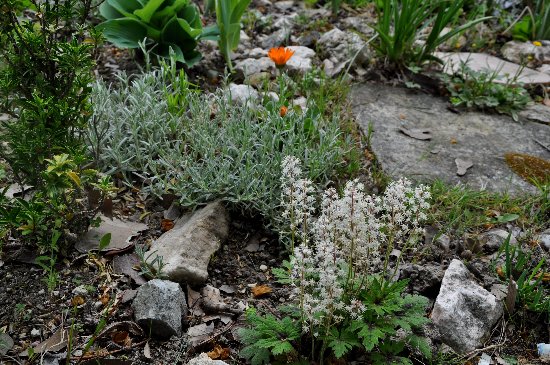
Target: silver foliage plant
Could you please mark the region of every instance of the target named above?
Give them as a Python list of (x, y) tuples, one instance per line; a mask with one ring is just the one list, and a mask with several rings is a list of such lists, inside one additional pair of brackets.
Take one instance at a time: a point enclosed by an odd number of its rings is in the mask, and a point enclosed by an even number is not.
[[(274, 224), (280, 217), (280, 178), (282, 158), (287, 155), (300, 156), (308, 170), (308, 178), (321, 183), (327, 182), (338, 166), (342, 164), (350, 145), (342, 138), (337, 116), (331, 119), (315, 118), (313, 129), (304, 127), (305, 114), (289, 113), (284, 117), (280, 117), (278, 108), (267, 108), (268, 100), (240, 105), (232, 103), (228, 91), (220, 90), (211, 94), (199, 93), (180, 79), (166, 77), (171, 73), (161, 68), (130, 77), (122, 75), (116, 88), (99, 81), (94, 85), (92, 94), (93, 116), (88, 129), (88, 144), (99, 168), (110, 174), (121, 173), (128, 177), (135, 173), (148, 183), (143, 189), (157, 196), (171, 192), (179, 196), (182, 205), (192, 207), (218, 198), (237, 203), (242, 208), (260, 212)], [(176, 112), (170, 101), (176, 93), (180, 97)]]
[(396, 274), (389, 272), (389, 256), (393, 249), (398, 248), (403, 252), (415, 248), (423, 231), (422, 224), (426, 219), (430, 196), (428, 188), (422, 184), (414, 188), (409, 180), (403, 179), (390, 183), (382, 196), (366, 195), (363, 184), (355, 180), (347, 182), (341, 195), (332, 187), (322, 194), (318, 215), (314, 216), (316, 202), (314, 184), (302, 175), (300, 160), (292, 156), (288, 156), (283, 159), (281, 182), (283, 187), (281, 199), (284, 206), (283, 216), (288, 220), (290, 231), (285, 234), (290, 236), (293, 249), (290, 278), (297, 291), (304, 324), (303, 329), (315, 328), (328, 320), (334, 324), (344, 320), (342, 313), (348, 313), (351, 318), (359, 318), (365, 308), (360, 299), (356, 297), (363, 287), (368, 286), (372, 275), (379, 275), (388, 281)]

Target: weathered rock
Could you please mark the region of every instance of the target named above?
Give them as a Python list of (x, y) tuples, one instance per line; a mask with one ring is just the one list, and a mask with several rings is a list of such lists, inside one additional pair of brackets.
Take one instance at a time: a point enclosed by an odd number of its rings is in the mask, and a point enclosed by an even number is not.
[[(472, 112), (454, 113), (447, 108), (448, 104), (447, 100), (407, 89), (375, 84), (362, 84), (353, 88), (351, 94), (353, 111), (358, 122), (365, 133), (369, 130), (369, 124), (373, 127), (372, 148), (385, 172), (396, 179), (405, 176), (417, 181), (432, 181), (439, 178), (449, 184), (463, 184), (478, 189), (515, 194), (536, 193), (537, 189), (515, 174), (504, 161), (504, 155), (511, 151), (518, 151), (549, 160), (550, 152), (535, 141), (550, 141), (550, 125), (532, 122), (518, 123), (507, 116)], [(431, 131), (431, 140), (425, 141), (412, 138), (400, 132), (401, 128), (419, 128)], [(463, 176), (456, 176), (456, 158), (472, 160), (474, 166)]]
[(292, 32), (291, 28), (282, 28), (264, 37), (261, 41), (261, 46), (265, 49), (269, 49), (273, 47), (278, 47), (284, 45), (289, 39)]
[(439, 294), (437, 298), (432, 312), (431, 319), (438, 329), (443, 342), (450, 346), (458, 353), (467, 353), (481, 346), (488, 337), (493, 326), (503, 314), (503, 307), (496, 297), (480, 286), (474, 281), (470, 273), (461, 261), (455, 259), (450, 264), (444, 275)]
[(206, 353), (202, 353), (188, 362), (187, 361), (187, 365), (228, 365), (227, 363), (221, 360), (212, 360)]
[(550, 61), (550, 42), (546, 41), (542, 41), (540, 46), (536, 46), (531, 42), (512, 41), (508, 42), (502, 47), (501, 52), (505, 59), (518, 64), (529, 64), (530, 62), (535, 60), (541, 62)]
[[(502, 245), (510, 234), (508, 231), (501, 229), (493, 229), (480, 235), (479, 241), (482, 247), (483, 251), (490, 254), (496, 252)], [(512, 234), (510, 238), (510, 244), (516, 244), (517, 242), (515, 236)]]
[(409, 285), (415, 293), (418, 293), (432, 298), (436, 295), (444, 275), (444, 272), (440, 265), (429, 264), (423, 265), (412, 264), (406, 263), (408, 264), (401, 265), (399, 279), (409, 279)]
[(231, 100), (236, 103), (240, 104), (253, 103), (259, 98), (259, 93), (251, 86), (231, 83), (229, 86), (229, 91), (231, 96)]
[(304, 74), (312, 69), (312, 59), (315, 55), (315, 51), (307, 47), (299, 46), (289, 46), (288, 48), (292, 49), (295, 53), (293, 55), (287, 63), (286, 66), (291, 73), (298, 74)]
[(526, 67), (522, 68), (519, 64), (511, 63), (487, 54), (479, 53), (457, 52), (453, 53), (437, 52), (433, 55), (440, 58), (444, 63), (444, 72), (451, 74), (460, 73), (462, 63), (466, 63), (468, 67), (474, 71), (492, 73), (496, 72), (498, 77), (493, 81), (497, 83), (504, 83), (515, 82), (525, 84), (541, 84), (550, 83), (550, 75)]
[(345, 18), (341, 22), (347, 26), (347, 27), (352, 28), (368, 37), (374, 36), (374, 29), (368, 25), (373, 23), (373, 19), (366, 18), (357, 16)]
[(239, 78), (246, 78), (251, 76), (257, 74), (264, 72), (271, 72), (275, 70), (275, 66), (273, 62), (270, 58), (266, 57), (262, 57), (257, 59), (253, 58), (249, 58), (238, 62), (235, 65), (235, 70)]
[(279, 11), (284, 12), (291, 10), (294, 6), (295, 4), (293, 0), (284, 0), (282, 1), (275, 1), (274, 5)]
[(182, 332), (182, 319), (184, 319), (187, 313), (187, 306), (185, 296), (179, 285), (173, 282), (159, 279), (154, 279), (139, 287), (135, 298), (132, 305), (136, 322), (149, 333), (156, 337), (164, 339), (168, 338), (174, 335), (180, 336)]
[(220, 247), (223, 242), (227, 237), (228, 232), (229, 220), (227, 213), (221, 202), (214, 202), (197, 211), (187, 221), (179, 220), (173, 229), (164, 234), (154, 242), (145, 256), (152, 254), (152, 259), (157, 255), (163, 257), (164, 268), (162, 273), (172, 280), (178, 282), (185, 282), (193, 285), (202, 284), (209, 278), (207, 269), (210, 258)]
[(545, 123), (550, 125), (550, 107), (539, 103), (529, 105), (523, 110), (518, 113), (520, 118), (532, 121), (538, 122)]
[(361, 65), (367, 63), (371, 57), (371, 53), (366, 43), (362, 40), (360, 36), (354, 33), (349, 32), (345, 32), (337, 28), (334, 28), (328, 32), (324, 33), (318, 41), (317, 45), (321, 51), (323, 56), (336, 65), (343, 64), (347, 66), (352, 59), (354, 65)]
[(537, 236), (538, 242), (539, 240), (541, 244), (543, 248), (544, 248), (548, 251), (550, 251), (550, 228), (541, 233), (541, 234)]

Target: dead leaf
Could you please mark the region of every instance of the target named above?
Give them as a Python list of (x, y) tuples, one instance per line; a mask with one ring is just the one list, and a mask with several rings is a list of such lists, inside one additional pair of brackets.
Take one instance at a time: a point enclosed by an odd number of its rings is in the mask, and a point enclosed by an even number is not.
[(219, 303), (223, 303), (223, 299), (221, 296), (220, 291), (219, 289), (209, 285), (207, 285), (201, 289), (201, 294), (203, 298), (203, 301), (206, 301), (215, 304)]
[(259, 285), (261, 286), (256, 286), (251, 289), (254, 298), (258, 298), (262, 296), (266, 295), (272, 292), (272, 289), (267, 285)]
[(225, 285), (220, 286), (219, 290), (227, 294), (231, 294), (235, 293), (235, 288), (232, 286), (227, 285), (223, 284)]
[(402, 120), (406, 119), (406, 116), (405, 115), (401, 113), (400, 115), (399, 113), (399, 118)]
[(4, 333), (0, 332), (0, 357), (4, 356), (14, 345), (14, 342), (12, 338), (6, 333)]
[(118, 332), (114, 332), (111, 336), (112, 341), (120, 345), (124, 343), (128, 336), (128, 332), (124, 331), (116, 331)]
[(151, 354), (150, 345), (149, 347), (149, 342), (146, 342), (146, 343), (144, 347), (143, 353), (145, 358), (150, 359), (152, 359)]
[(104, 216), (100, 215), (101, 221), (100, 226), (91, 228), (88, 232), (83, 235), (80, 240), (76, 243), (75, 248), (82, 253), (86, 253), (90, 251), (99, 249), (99, 241), (106, 233), (111, 233), (111, 240), (109, 246), (101, 251), (106, 252), (124, 250), (131, 246), (132, 246), (131, 239), (140, 232), (145, 230), (149, 227), (142, 223), (123, 221), (116, 218), (112, 220)]
[[(46, 352), (57, 352), (61, 350), (66, 347), (68, 342), (69, 336), (69, 331), (61, 327), (46, 340), (40, 343), (33, 348), (34, 353), (38, 354)], [(28, 351), (26, 350), (19, 354), (19, 355), (23, 357), (28, 357)]]
[(498, 276), (502, 279), (506, 278), (505, 277), (505, 274), (503, 268), (499, 266), (500, 267), (497, 267), (496, 271)]
[(469, 160), (463, 160), (458, 158), (454, 160), (457, 167), (457, 175), (459, 176), (463, 176), (466, 174), (467, 170), (473, 166), (473, 162)]
[(201, 299), (201, 295), (200, 293), (193, 290), (188, 286), (187, 287), (187, 288), (188, 307), (192, 315), (199, 316), (201, 316), (205, 314), (201, 307), (200, 306)]
[(84, 304), (85, 303), (85, 299), (81, 296), (76, 296), (72, 298), (71, 303), (71, 304), (73, 307), (77, 307)]
[(114, 257), (112, 262), (113, 272), (119, 274), (123, 274), (129, 277), (138, 285), (142, 285), (146, 283), (146, 280), (137, 272), (132, 268), (140, 263), (138, 256), (134, 253), (123, 255), (118, 255)]
[(193, 347), (205, 340), (209, 338), (210, 334), (215, 330), (214, 322), (208, 325), (203, 323), (204, 324), (197, 325), (189, 328), (187, 333), (189, 337), (190, 342)]
[(168, 219), (162, 219), (161, 224), (161, 230), (164, 232), (166, 232), (170, 230), (174, 227), (174, 223), (172, 220)]
[(400, 131), (406, 135), (415, 139), (420, 140), (429, 140), (432, 138), (431, 131), (430, 129), (420, 128), (411, 129), (403, 128), (399, 128)]
[(231, 352), (229, 348), (223, 348), (219, 345), (217, 344), (212, 351), (208, 352), (207, 354), (210, 359), (215, 360), (219, 359), (222, 360), (229, 358)]
[(458, 142), (455, 138), (451, 138), (450, 140), (450, 144), (457, 144)]
[[(137, 337), (145, 337), (144, 333), (142, 328), (134, 322), (128, 321), (123, 321), (119, 322), (116, 322), (109, 325), (99, 334), (98, 333), (97, 339), (106, 338), (108, 339), (110, 337), (116, 344), (116, 341), (112, 338), (118, 333), (126, 333), (127, 336), (131, 335)], [(122, 334), (119, 334), (117, 338), (120, 339), (122, 338)]]
[(540, 279), (542, 275), (542, 277), (541, 281), (546, 282), (550, 282), (550, 273), (540, 273), (536, 275), (535, 274), (535, 279)]

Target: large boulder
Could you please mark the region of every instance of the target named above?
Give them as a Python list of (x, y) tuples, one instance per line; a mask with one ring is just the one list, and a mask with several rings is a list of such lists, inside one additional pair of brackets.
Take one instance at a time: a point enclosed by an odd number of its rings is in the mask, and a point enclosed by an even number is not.
[(450, 264), (444, 275), (439, 294), (436, 300), (432, 313), (431, 318), (438, 330), (442, 341), (461, 354), (467, 353), (483, 345), (484, 341), (490, 336), (491, 330), (503, 313), (502, 303), (492, 294), (477, 284), (466, 267), (460, 260), (454, 259)]
[(221, 202), (214, 202), (195, 212), (188, 220), (181, 220), (176, 223), (175, 227), (157, 239), (145, 255), (151, 262), (157, 256), (161, 256), (164, 264), (162, 271), (169, 279), (178, 282), (185, 282), (192, 285), (200, 285), (205, 283), (208, 277), (208, 265), (211, 257), (220, 247), (227, 237), (229, 228), (229, 219), (225, 208)]
[(174, 335), (180, 336), (182, 332), (182, 320), (187, 314), (187, 305), (184, 293), (178, 284), (170, 281), (155, 279), (143, 285), (138, 290), (132, 305), (136, 322), (149, 333), (154, 336), (162, 339), (166, 339)]

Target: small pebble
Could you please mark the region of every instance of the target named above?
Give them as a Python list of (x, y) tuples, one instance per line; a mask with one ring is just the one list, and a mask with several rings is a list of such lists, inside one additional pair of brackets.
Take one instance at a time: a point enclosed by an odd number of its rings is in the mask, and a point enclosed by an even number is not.
[(260, 268), (260, 270), (265, 272), (266, 270), (267, 272), (268, 268), (266, 265), (261, 265)]
[(287, 300), (283, 297), (280, 297), (279, 300), (279, 302), (283, 303)]
[(42, 289), (36, 294), (40, 295), (44, 295), (45, 293), (45, 291), (46, 290)]
[(100, 301), (95, 301), (93, 305), (96, 310), (99, 310), (103, 305), (104, 304)]
[(83, 296), (87, 294), (88, 292), (84, 285), (80, 285), (73, 289), (72, 292), (75, 295), (79, 295)]
[(30, 333), (32, 337), (39, 337), (40, 335), (40, 330), (33, 328)]
[(58, 291), (52, 291), (52, 295), (55, 296), (59, 296), (60, 294), (60, 292)]

